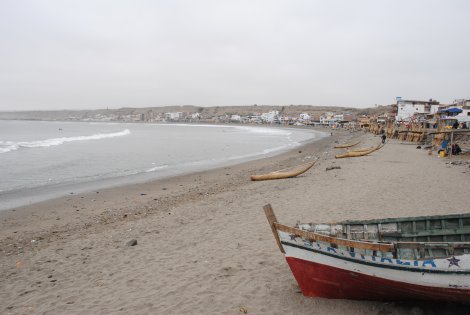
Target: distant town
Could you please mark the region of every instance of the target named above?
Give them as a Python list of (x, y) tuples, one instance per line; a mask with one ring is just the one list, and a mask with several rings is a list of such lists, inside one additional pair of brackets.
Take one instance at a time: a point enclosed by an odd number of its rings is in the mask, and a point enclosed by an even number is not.
[(337, 127), (364, 127), (372, 123), (401, 122), (428, 122), (439, 113), (447, 114), (460, 123), (470, 123), (470, 99), (457, 99), (449, 104), (442, 104), (438, 101), (433, 99), (426, 100), (410, 100), (397, 97), (394, 104), (363, 109), (342, 107), (333, 107), (302, 105), (276, 106), (261, 105), (239, 106), (215, 106), (211, 107), (179, 106), (86, 110), (38, 111), (20, 111), (0, 112), (0, 119), (53, 120), (73, 121), (134, 122), (160, 123), (164, 122), (181, 123), (221, 123), (290, 125), (299, 126), (303, 125)]

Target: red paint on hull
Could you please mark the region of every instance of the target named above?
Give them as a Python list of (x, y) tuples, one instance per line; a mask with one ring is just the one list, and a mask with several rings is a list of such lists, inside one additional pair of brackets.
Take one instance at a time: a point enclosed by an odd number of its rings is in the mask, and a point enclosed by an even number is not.
[(433, 300), (452, 301), (465, 303), (469, 303), (470, 299), (470, 290), (466, 290), (451, 288), (440, 288), (417, 285), (380, 278), (312, 262), (292, 257), (285, 257), (304, 295), (312, 297), (321, 297), (335, 299), (379, 300), (383, 301), (412, 300)]

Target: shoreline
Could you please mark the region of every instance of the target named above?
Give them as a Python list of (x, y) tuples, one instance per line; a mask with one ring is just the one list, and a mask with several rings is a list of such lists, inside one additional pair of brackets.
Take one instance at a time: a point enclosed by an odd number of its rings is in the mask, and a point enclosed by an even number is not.
[[(238, 185), (245, 180), (249, 180), (249, 175), (245, 178), (237, 177), (235, 182), (232, 177), (214, 185), (209, 184), (217, 177), (220, 182), (220, 174), (224, 172), (226, 177), (231, 175), (225, 171), (238, 173), (247, 169), (260, 169), (260, 172), (268, 172), (276, 169), (275, 165), (280, 163), (281, 168), (289, 167), (301, 162), (303, 158), (311, 158), (311, 156), (300, 155), (299, 151), (305, 152), (321, 142), (320, 147), (331, 141), (329, 135), (309, 140), (292, 149), (270, 156), (262, 156), (252, 160), (244, 161), (231, 165), (219, 166), (212, 169), (192, 172), (190, 173), (143, 181), (138, 181), (100, 188), (54, 197), (24, 205), (7, 208), (0, 210), (0, 222), (8, 221), (10, 226), (0, 225), (0, 240), (7, 231), (19, 230), (32, 216), (41, 218), (40, 230), (44, 231), (52, 226), (67, 226), (77, 224), (76, 220), (61, 217), (59, 212), (51, 209), (67, 208), (71, 207), (82, 216), (86, 217), (92, 215), (85, 210), (90, 209), (94, 216), (98, 215), (102, 216), (102, 221), (109, 221), (106, 217), (109, 212), (96, 210), (97, 205), (107, 208), (114, 208), (112, 216), (123, 215), (139, 207), (151, 208), (156, 200), (156, 206), (166, 205), (169, 199), (192, 199), (202, 195), (215, 194), (225, 189), (220, 187)], [(203, 183), (209, 187), (201, 188), (200, 181), (204, 176), (207, 180)], [(341, 131), (341, 133), (347, 134), (351, 132)], [(38, 234), (38, 230), (30, 234)], [(46, 220), (50, 224), (43, 224)], [(289, 161), (295, 164), (288, 165)], [(150, 192), (155, 191), (155, 196)], [(185, 194), (189, 195), (183, 198)]]
[(244, 156), (227, 157), (225, 160), (216, 161), (209, 158), (199, 161), (192, 166), (185, 165), (179, 166), (173, 165), (156, 173), (140, 170), (134, 174), (100, 178), (84, 181), (74, 181), (70, 180), (53, 184), (48, 184), (26, 188), (21, 188), (10, 190), (0, 191), (0, 196), (2, 200), (0, 203), (0, 212), (35, 204), (54, 199), (66, 196), (71, 192), (81, 194), (93, 191), (115, 188), (176, 177), (198, 172), (204, 172), (208, 170), (236, 165), (255, 160), (269, 158), (295, 149), (302, 146), (305, 143), (314, 142), (328, 135), (324, 130), (271, 126), (216, 125), (200, 124), (172, 124), (153, 124), (156, 125), (176, 125), (210, 127), (215, 126), (223, 128), (263, 128), (283, 130), (291, 129), (294, 132), (312, 132), (311, 137), (307, 140), (295, 142), (293, 146), (289, 143), (280, 147), (271, 148), (266, 152), (257, 152)]
[[(261, 206), (271, 202), (280, 223), (311, 222), (332, 222), (347, 219), (364, 219), (456, 213), (468, 211), (468, 188), (470, 180), (468, 167), (448, 165), (438, 158), (411, 146), (392, 141), (383, 148), (366, 157), (345, 159), (333, 159), (340, 150), (332, 149), (336, 142), (347, 143), (354, 139), (361, 139), (360, 147), (368, 147), (380, 141), (378, 137), (366, 133), (341, 130), (328, 137), (273, 157), (150, 183), (132, 185), (122, 188), (69, 196), (0, 214), (0, 262), (2, 287), (0, 291), (0, 312), (13, 314), (58, 313), (76, 314), (89, 313), (112, 314), (120, 313), (221, 314), (239, 314), (242, 308), (253, 314), (311, 314), (313, 310), (320, 314), (366, 313), (371, 314), (397, 314), (422, 312), (432, 310), (421, 303), (411, 303), (332, 300), (303, 297), (283, 256), (278, 250)], [(309, 155), (320, 158), (312, 169), (296, 178), (257, 182), (250, 181), (249, 176), (297, 165)], [(452, 190), (442, 190), (448, 179), (452, 184)], [(133, 238), (138, 245), (130, 247), (125, 244)], [(340, 166), (339, 170), (325, 171), (328, 166)]]

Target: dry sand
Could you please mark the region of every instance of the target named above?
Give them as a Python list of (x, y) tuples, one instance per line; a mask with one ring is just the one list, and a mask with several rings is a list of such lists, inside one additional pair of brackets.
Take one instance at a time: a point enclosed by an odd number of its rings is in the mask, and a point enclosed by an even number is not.
[[(286, 263), (276, 245), (261, 207), (267, 203), (271, 203), (279, 220), (283, 223), (377, 218), (469, 212), (469, 196), (470, 170), (468, 165), (452, 165), (411, 145), (389, 142), (384, 148), (366, 157), (334, 160), (334, 154), (342, 151), (334, 148), (335, 141), (342, 143), (361, 138), (360, 148), (376, 144), (381, 140), (369, 134), (341, 131), (330, 137), (276, 157), (210, 171), (154, 182), (82, 194), (71, 194), (66, 197), (0, 213), (0, 314), (240, 314), (246, 312), (252, 314), (419, 314), (448, 311), (458, 313), (462, 309), (436, 305), (431, 309), (418, 304), (410, 304), (321, 299), (303, 297)], [(314, 157), (320, 158), (315, 167), (297, 178), (273, 181), (251, 182), (248, 176), (298, 164)], [(131, 247), (125, 244), (133, 238), (138, 244)], [(340, 169), (325, 171), (328, 166), (340, 166)]]

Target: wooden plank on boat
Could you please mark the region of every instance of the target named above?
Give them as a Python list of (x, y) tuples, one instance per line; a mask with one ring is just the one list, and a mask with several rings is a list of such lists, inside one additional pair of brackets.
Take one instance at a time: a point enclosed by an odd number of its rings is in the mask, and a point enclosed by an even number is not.
[(470, 249), (470, 242), (397, 242), (396, 245), (397, 249), (400, 248), (418, 249), (421, 248), (438, 248), (445, 249), (451, 247), (455, 249), (457, 248)]
[(422, 221), (429, 220), (433, 221), (443, 219), (456, 219), (463, 218), (461, 219), (470, 218), (470, 213), (465, 213), (463, 214), (453, 214), (433, 216), (410, 217), (388, 218), (383, 219), (361, 220), (348, 220), (337, 222), (335, 223), (340, 224), (363, 224), (384, 223), (400, 222), (409, 221)]
[(280, 241), (280, 239), (276, 229), (275, 224), (277, 221), (277, 219), (272, 208), (270, 204), (266, 204), (268, 205), (263, 206), (263, 208), (269, 224), (271, 228), (274, 235), (274, 237), (279, 248), (282, 253), (285, 254), (285, 252)]
[(387, 244), (371, 242), (349, 240), (347, 239), (338, 238), (316, 233), (308, 231), (302, 230), (274, 222), (275, 228), (281, 231), (292, 234), (311, 240), (320, 241), (334, 244), (344, 246), (357, 248), (361, 249), (382, 251), (383, 252), (395, 252), (395, 248), (394, 244)]
[(428, 230), (418, 231), (414, 233), (401, 233), (399, 236), (395, 233), (393, 233), (389, 236), (411, 237), (415, 237), (436, 236), (440, 236), (466, 234), (470, 234), (470, 226), (465, 226), (467, 227), (460, 228), (454, 229), (456, 228), (450, 229), (432, 229)]

